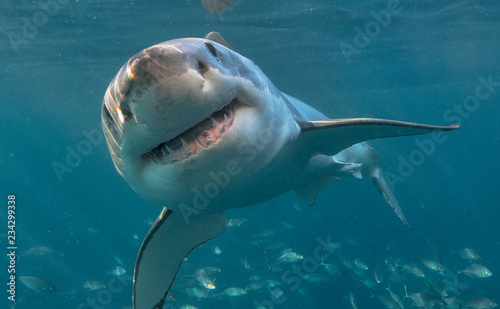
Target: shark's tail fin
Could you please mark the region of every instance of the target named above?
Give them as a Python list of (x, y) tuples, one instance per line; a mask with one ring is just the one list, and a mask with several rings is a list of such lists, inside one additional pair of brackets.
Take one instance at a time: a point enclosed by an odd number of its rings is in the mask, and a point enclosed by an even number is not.
[(409, 297), (407, 290), (406, 284), (404, 285), (405, 295), (403, 299), (405, 299)]
[(382, 195), (393, 210), (402, 222), (408, 229), (413, 230), (407, 221), (398, 202), (393, 193), (383, 173), (382, 169), (379, 166), (376, 172), (377, 172), (378, 176), (376, 177), (372, 177), (372, 181), (378, 190)]
[(354, 145), (346, 149), (334, 156), (337, 161), (345, 161), (344, 164), (347, 162), (355, 162), (361, 165), (361, 171), (364, 176), (369, 176), (375, 186), (402, 222), (408, 229), (412, 230), (404, 215), (400, 206), (392, 191), (390, 186), (384, 174), (380, 165), (380, 160), (378, 152), (369, 146), (367, 143), (363, 142)]

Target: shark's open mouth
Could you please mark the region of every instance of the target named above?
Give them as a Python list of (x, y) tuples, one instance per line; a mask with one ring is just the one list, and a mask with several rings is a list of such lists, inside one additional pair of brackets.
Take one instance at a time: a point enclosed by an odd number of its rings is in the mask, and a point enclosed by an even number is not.
[(239, 102), (236, 98), (191, 128), (172, 139), (162, 143), (143, 155), (159, 164), (172, 164), (186, 159), (193, 155), (197, 154), (202, 149), (207, 148), (216, 143), (226, 133), (233, 123), (234, 119), (234, 112)]

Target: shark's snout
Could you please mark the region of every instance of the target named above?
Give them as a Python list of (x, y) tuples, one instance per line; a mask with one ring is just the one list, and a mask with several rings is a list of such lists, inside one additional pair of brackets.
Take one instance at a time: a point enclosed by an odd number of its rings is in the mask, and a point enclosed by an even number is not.
[(185, 46), (182, 50), (174, 44), (160, 44), (144, 49), (129, 59), (112, 81), (104, 100), (102, 116), (110, 143), (110, 147), (115, 158), (120, 160), (129, 153), (142, 162), (153, 162), (161, 164), (174, 164), (189, 158), (218, 142), (233, 124), (236, 109), (241, 105), (234, 92), (221, 92), (222, 83), (218, 80), (224, 76), (215, 66), (219, 61), (219, 53), (212, 44), (199, 42), (190, 48)]

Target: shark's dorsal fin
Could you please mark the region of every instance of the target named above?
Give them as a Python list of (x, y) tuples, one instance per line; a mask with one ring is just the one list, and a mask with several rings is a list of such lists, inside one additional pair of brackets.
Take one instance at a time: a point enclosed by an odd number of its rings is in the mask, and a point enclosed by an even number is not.
[(222, 36), (218, 32), (212, 31), (204, 36), (205, 39), (208, 39), (220, 44), (232, 50), (234, 50)]
[(297, 139), (297, 149), (302, 149), (301, 152), (305, 151), (310, 155), (319, 154), (334, 155), (354, 144), (364, 141), (381, 138), (390, 137), (416, 135), (430, 133), (436, 131), (451, 131), (460, 127), (456, 123), (448, 126), (437, 126), (406, 122), (371, 118), (348, 118), (344, 119), (337, 119), (313, 121), (297, 121), (301, 129), (301, 133)]
[(172, 283), (183, 260), (192, 249), (205, 242), (223, 233), (226, 227), (226, 212), (194, 214), (190, 216), (188, 223), (181, 211), (174, 211), (164, 208), (142, 243), (137, 259), (134, 272), (133, 299), (133, 309), (141, 309), (162, 308)]

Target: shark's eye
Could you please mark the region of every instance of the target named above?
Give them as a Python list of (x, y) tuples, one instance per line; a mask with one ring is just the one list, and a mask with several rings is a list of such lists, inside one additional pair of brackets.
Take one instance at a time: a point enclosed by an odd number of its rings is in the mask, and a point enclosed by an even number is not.
[(211, 44), (207, 42), (205, 44), (208, 49), (214, 57), (218, 58), (218, 56), (216, 48)]

